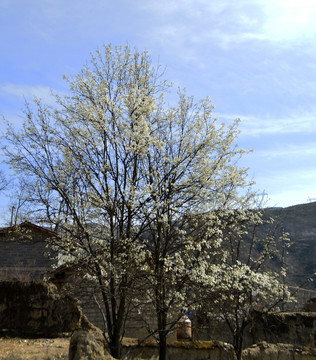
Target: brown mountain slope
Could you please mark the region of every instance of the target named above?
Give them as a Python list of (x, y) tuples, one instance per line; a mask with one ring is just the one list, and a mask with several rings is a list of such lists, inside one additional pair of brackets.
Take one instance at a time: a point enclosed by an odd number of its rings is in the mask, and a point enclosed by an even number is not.
[(281, 229), (289, 233), (293, 245), (290, 247), (287, 262), (289, 270), (288, 273), (290, 282), (294, 285), (312, 290), (316, 290), (316, 281), (312, 282), (308, 281), (316, 271), (316, 202), (304, 204), (283, 208), (269, 208), (265, 210), (265, 214), (274, 218), (280, 225)]

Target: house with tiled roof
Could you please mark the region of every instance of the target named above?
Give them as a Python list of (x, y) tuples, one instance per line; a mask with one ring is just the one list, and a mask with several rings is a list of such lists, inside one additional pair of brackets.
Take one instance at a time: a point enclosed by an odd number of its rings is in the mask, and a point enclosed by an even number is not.
[(49, 238), (58, 237), (57, 233), (27, 221), (20, 224), (0, 229), (0, 280), (20, 280), (24, 281), (33, 280), (41, 280), (46, 273), (50, 270), (54, 262), (47, 254), (48, 251), (47, 244)]

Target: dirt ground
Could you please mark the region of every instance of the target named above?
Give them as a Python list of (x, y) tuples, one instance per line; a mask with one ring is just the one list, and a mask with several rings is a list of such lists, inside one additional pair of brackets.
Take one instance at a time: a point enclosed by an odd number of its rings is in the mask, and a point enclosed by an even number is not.
[(32, 339), (10, 338), (4, 337), (0, 339), (0, 360), (47, 360), (68, 359), (68, 350), (69, 346), (70, 338), (42, 339)]

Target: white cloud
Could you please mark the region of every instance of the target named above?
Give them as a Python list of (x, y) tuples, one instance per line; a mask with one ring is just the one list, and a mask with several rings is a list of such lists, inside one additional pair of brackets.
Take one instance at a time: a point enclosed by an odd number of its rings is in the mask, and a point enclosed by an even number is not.
[(284, 144), (280, 145), (278, 149), (273, 148), (255, 152), (256, 156), (267, 159), (268, 160), (285, 158), (288, 161), (301, 160), (301, 165), (305, 160), (316, 156), (316, 142), (312, 143), (308, 143), (292, 144)]
[(294, 114), (285, 117), (271, 116), (257, 116), (253, 115), (231, 114), (220, 113), (216, 114), (219, 119), (230, 122), (237, 118), (241, 119), (240, 128), (243, 136), (257, 136), (273, 134), (281, 135), (282, 134), (290, 134), (307, 133), (316, 132), (316, 110), (309, 112), (297, 112), (297, 109)]
[[(161, 0), (158, 2), (154, 0), (141, 0), (141, 6), (145, 9), (160, 15), (165, 16), (173, 15), (176, 13), (180, 14), (181, 13), (187, 17), (194, 18), (199, 18), (201, 17), (211, 13), (219, 15), (228, 8), (237, 8), (241, 5), (249, 4), (249, 1), (245, 0), (237, 0), (232, 3), (230, 0), (217, 0), (211, 2), (208, 0), (197, 0), (193, 2), (192, 0), (184, 0), (180, 1), (176, 0)], [(137, 0), (136, 3), (137, 6)]]
[(46, 86), (36, 85), (30, 85), (20, 84), (9, 83), (0, 85), (0, 94), (7, 96), (12, 96), (29, 101), (35, 98), (41, 99), (45, 103), (50, 105), (55, 103), (55, 99), (52, 93), (52, 89)]
[[(40, 99), (44, 104), (53, 106), (56, 105), (56, 100), (53, 94), (63, 95), (65, 93), (54, 91), (47, 86), (37, 85), (32, 85), (20, 84), (8, 83), (6, 84), (0, 84), (0, 101), (2, 104), (0, 116), (3, 117), (11, 123), (17, 126), (21, 126), (24, 120), (23, 109), (26, 102), (32, 102), (34, 98)], [(0, 132), (5, 130), (5, 124), (4, 121), (0, 122)]]
[(188, 40), (193, 43), (204, 43), (211, 41), (225, 48), (248, 41), (266, 41), (280, 45), (285, 46), (289, 43), (306, 40), (312, 41), (316, 33), (316, 24), (314, 20), (316, 15), (316, 0), (237, 0), (233, 2), (226, 0), (208, 1), (210, 0), (188, 1), (165, 0), (160, 2), (152, 1), (146, 2), (143, 6), (155, 16), (159, 16), (161, 21), (155, 30), (156, 39), (163, 42), (184, 43)]
[(262, 37), (274, 41), (285, 41), (296, 40), (300, 38), (311, 39), (313, 38), (316, 32), (315, 20), (316, 10), (316, 4), (315, 0), (274, 0), (270, 1), (262, 1), (263, 8), (266, 14), (266, 21), (263, 27)]

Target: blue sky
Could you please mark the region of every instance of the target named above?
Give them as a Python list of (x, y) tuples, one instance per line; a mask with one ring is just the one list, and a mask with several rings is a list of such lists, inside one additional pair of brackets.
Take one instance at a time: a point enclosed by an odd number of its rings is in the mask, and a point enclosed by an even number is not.
[[(154, 62), (166, 66), (165, 77), (177, 86), (183, 87), (197, 99), (209, 96), (216, 107), (214, 113), (220, 120), (229, 122), (236, 118), (241, 118), (239, 147), (255, 150), (243, 160), (242, 164), (250, 167), (249, 176), (255, 180), (257, 189), (268, 194), (268, 206), (288, 206), (306, 202), (316, 197), (316, 40), (316, 0), (159, 0), (89, 0), (0, 0), (0, 32), (1, 38), (0, 65), (0, 114), (17, 125), (21, 124), (24, 98), (29, 100), (35, 95), (50, 103), (50, 88), (61, 93), (67, 88), (61, 76), (76, 74), (89, 58), (90, 54), (103, 44), (126, 45), (149, 52)], [(4, 212), (9, 200), (2, 193), (0, 206)], [(0, 121), (0, 130), (4, 130), (4, 122)]]

